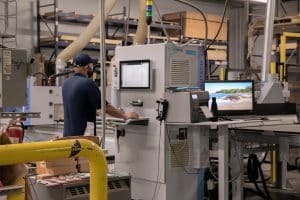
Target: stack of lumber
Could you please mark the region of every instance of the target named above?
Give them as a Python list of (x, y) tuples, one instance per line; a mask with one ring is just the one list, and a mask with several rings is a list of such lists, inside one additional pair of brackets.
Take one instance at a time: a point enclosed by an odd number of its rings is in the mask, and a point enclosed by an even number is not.
[[(62, 175), (72, 174), (80, 172), (89, 172), (89, 167), (88, 160), (87, 160), (83, 158), (77, 158), (71, 157), (73, 158), (68, 158), (60, 159), (45, 161), (40, 161), (36, 162), (36, 173), (38, 174), (40, 178), (47, 177), (57, 176)], [(60, 138), (56, 140), (77, 139), (86, 139), (91, 141), (95, 143), (99, 146), (100, 145), (100, 141), (99, 137), (91, 136), (73, 136), (75, 137), (70, 137)], [(103, 153), (107, 153), (106, 149)]]
[(67, 158), (63, 159), (60, 159), (48, 161), (40, 161), (36, 162), (36, 171), (38, 175), (49, 176), (55, 176), (68, 174), (77, 173), (76, 165), (77, 163), (74, 158)]

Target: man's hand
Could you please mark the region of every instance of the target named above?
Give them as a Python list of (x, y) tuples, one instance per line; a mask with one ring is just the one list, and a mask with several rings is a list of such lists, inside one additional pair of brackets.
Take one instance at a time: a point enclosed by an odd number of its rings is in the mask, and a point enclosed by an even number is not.
[(124, 118), (125, 120), (132, 119), (138, 119), (139, 117), (139, 115), (135, 112), (125, 112), (124, 114)]
[(106, 113), (114, 117), (121, 118), (125, 120), (131, 119), (135, 119), (139, 118), (139, 115), (135, 112), (125, 112), (121, 109), (118, 109), (113, 106), (109, 103), (107, 103), (106, 106)]

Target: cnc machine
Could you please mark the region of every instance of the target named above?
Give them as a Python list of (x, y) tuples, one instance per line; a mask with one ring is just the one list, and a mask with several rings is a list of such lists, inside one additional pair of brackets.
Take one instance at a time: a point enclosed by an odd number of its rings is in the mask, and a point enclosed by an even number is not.
[[(189, 200), (196, 199), (198, 184), (197, 180), (198, 174), (197, 169), (207, 166), (208, 160), (208, 136), (199, 136), (197, 142), (201, 143), (201, 148), (193, 142), (194, 133), (198, 134), (199, 130), (190, 126), (169, 126), (165, 123), (158, 120), (157, 103), (170, 96), (168, 93), (173, 93), (175, 88), (199, 88), (205, 77), (205, 67), (204, 50), (203, 46), (190, 46), (178, 47), (169, 43), (167, 44), (159, 44), (141, 45), (121, 47), (116, 47), (116, 59), (114, 63), (112, 93), (112, 103), (116, 106), (120, 107), (127, 111), (136, 111), (142, 116), (150, 118), (148, 126), (137, 126), (129, 125), (124, 128), (126, 132), (125, 137), (119, 137), (119, 153), (116, 160), (116, 167), (117, 171), (128, 172), (132, 175), (132, 199), (138, 199), (183, 200), (181, 199)], [(193, 101), (192, 96), (182, 94), (183, 96), (190, 103), (188, 107), (194, 109), (193, 102), (200, 102), (206, 106), (208, 102), (208, 96), (203, 91), (203, 95), (197, 95)], [(176, 107), (181, 105), (170, 104), (170, 108), (175, 109), (172, 112), (176, 115)], [(195, 158), (194, 152), (196, 148), (198, 152), (205, 152)], [(184, 122), (192, 118), (184, 119), (178, 117), (179, 122)], [(179, 109), (177, 115), (181, 115)], [(197, 100), (198, 97), (203, 99)]]

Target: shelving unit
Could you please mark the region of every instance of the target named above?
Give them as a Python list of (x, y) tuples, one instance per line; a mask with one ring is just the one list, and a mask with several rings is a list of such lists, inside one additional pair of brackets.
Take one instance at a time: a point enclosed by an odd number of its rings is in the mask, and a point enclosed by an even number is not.
[[(68, 46), (69, 44), (75, 40), (76, 40), (77, 36), (75, 35), (59, 35), (57, 44), (58, 48), (64, 48)], [(51, 37), (42, 37), (41, 39), (41, 43), (40, 47), (51, 48), (54, 46), (55, 42), (55, 40)], [(90, 44), (89, 44), (84, 48), (87, 50), (94, 50), (99, 51), (100, 38), (93, 38), (90, 40)], [(121, 45), (122, 44), (122, 40), (110, 39), (106, 39), (106, 46), (107, 50), (114, 50), (117, 45)]]
[[(37, 42), (36, 53), (41, 53), (41, 22), (45, 23), (46, 26), (51, 34), (52, 37), (54, 42), (53, 43), (54, 50), (53, 51), (50, 57), (49, 62), (50, 63), (53, 58), (56, 59), (59, 46), (58, 45), (59, 40), (58, 33), (58, 27), (57, 4), (57, 0), (53, 0), (53, 3), (49, 4), (45, 4), (41, 5), (40, 2), (40, 0), (37, 0)], [(51, 28), (47, 22), (43, 17), (41, 14), (41, 9), (45, 8), (49, 8), (49, 7), (53, 9), (53, 13), (55, 17), (54, 22), (52, 26), (52, 30)]]
[[(41, 52), (41, 48), (51, 48), (55, 47), (54, 53), (60, 48), (64, 48), (70, 44), (70, 42), (74, 41), (77, 35), (72, 34), (60, 33), (57, 30), (53, 32), (50, 28), (51, 24), (61, 24), (79, 26), (85, 26), (90, 23), (94, 16), (92, 15), (87, 15), (77, 14), (74, 12), (66, 12), (60, 11), (52, 12), (48, 12), (41, 14), (40, 11), (41, 6), (38, 6), (38, 43), (37, 52)], [(138, 19), (126, 19), (126, 8), (123, 8), (123, 12), (110, 15), (106, 21), (106, 39), (106, 50), (113, 50), (117, 45), (121, 45), (125, 38), (124, 34), (127, 22), (129, 29), (136, 29), (138, 24)], [(160, 41), (168, 39), (162, 35), (163, 33), (160, 22), (154, 21), (151, 26), (151, 31), (156, 34), (151, 35), (152, 41)], [(94, 50), (99, 51), (99, 41), (97, 38), (93, 38), (84, 50)], [(50, 32), (52, 37), (45, 37), (41, 36), (41, 30), (40, 24), (42, 20), (48, 28)], [(180, 30), (181, 26), (177, 23), (173, 23), (165, 22), (164, 27), (168, 30)], [(129, 45), (132, 42), (135, 35), (134, 33), (128, 33), (128, 41)], [(179, 38), (173, 36), (172, 40), (179, 41)], [(108, 30), (114, 33), (110, 35)], [(56, 57), (56, 53), (50, 57)], [(47, 6), (52, 6), (55, 4), (51, 4)]]
[[(41, 52), (41, 48), (55, 48), (50, 58), (50, 61), (55, 58), (58, 50), (67, 47), (71, 42), (75, 40), (78, 35), (69, 33), (62, 33), (58, 31), (58, 25), (69, 25), (81, 27), (86, 27), (94, 17), (94, 15), (85, 15), (72, 12), (65, 12), (56, 8), (56, 3), (47, 5), (55, 7), (55, 11), (40, 13), (41, 6), (38, 5), (37, 9), (38, 17), (38, 43), (37, 52)], [(124, 7), (122, 11), (123, 12), (111, 14), (106, 20), (106, 44), (107, 55), (108, 55), (112, 56), (114, 53), (115, 46), (122, 45), (126, 40), (128, 45), (132, 44), (138, 24), (138, 19), (131, 18), (127, 19), (126, 16), (126, 7)], [(227, 45), (227, 41), (217, 40), (208, 51), (208, 63), (207, 71), (212, 72), (220, 66), (227, 66), (227, 56), (228, 50)], [(164, 28), (170, 33), (175, 35), (169, 38), (176, 42), (183, 42), (191, 38), (184, 37), (183, 24), (184, 24), (183, 19), (176, 21), (164, 21), (163, 24)], [(153, 21), (151, 25), (151, 33), (150, 38), (152, 43), (162, 42), (168, 40), (164, 35), (160, 21)], [(96, 35), (84, 49), (90, 51), (99, 51), (99, 40)], [(40, 24), (41, 22), (45, 23), (51, 35), (46, 37), (41, 36)], [(128, 33), (127, 38), (125, 38), (126, 26), (128, 26)], [(215, 19), (210, 23), (216, 23), (217, 18)], [(108, 56), (106, 60), (110, 61), (110, 57)], [(53, 29), (49, 28), (56, 24)], [(213, 29), (218, 26), (213, 25)], [(209, 77), (213, 75), (210, 72)], [(213, 35), (211, 32), (211, 38)]]
[(12, 186), (8, 186), (0, 187), (0, 196), (4, 195), (13, 194), (20, 193), (23, 188), (24, 188), (23, 186), (15, 185), (10, 185)]
[(16, 38), (17, 30), (17, 1), (15, 0), (0, 0), (0, 7), (3, 6), (4, 13), (0, 13), (0, 21), (2, 22), (0, 28), (0, 35), (1, 43), (0, 45), (5, 46), (10, 43), (13, 43), (12, 47), (17, 47), (17, 42)]

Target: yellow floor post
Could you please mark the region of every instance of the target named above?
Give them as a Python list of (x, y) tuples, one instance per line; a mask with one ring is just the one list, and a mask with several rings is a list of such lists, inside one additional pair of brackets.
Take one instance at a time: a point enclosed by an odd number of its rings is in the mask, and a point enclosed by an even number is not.
[(276, 155), (275, 146), (276, 148), (275, 144), (273, 144), (273, 148), (272, 148), (273, 150), (271, 152), (271, 163), (270, 168), (271, 168), (270, 172), (271, 170), (271, 175), (270, 180), (271, 184), (275, 184), (276, 182), (276, 162), (277, 164), (276, 159)]
[(219, 80), (224, 81), (225, 79), (225, 75), (226, 71), (225, 67), (220, 67), (219, 76)]

